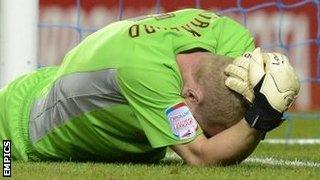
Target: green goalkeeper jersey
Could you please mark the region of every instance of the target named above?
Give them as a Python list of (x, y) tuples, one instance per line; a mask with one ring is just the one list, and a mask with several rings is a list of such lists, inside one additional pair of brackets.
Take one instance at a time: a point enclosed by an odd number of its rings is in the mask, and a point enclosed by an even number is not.
[(226, 17), (222, 17), (208, 11), (193, 9), (187, 9), (164, 14), (147, 16), (120, 21), (109, 25), (89, 36), (67, 54), (62, 63), (48, 82), (38, 84), (34, 91), (34, 101), (30, 107), (28, 131), (30, 140), (40, 159), (68, 160), (82, 160), (125, 161), (155, 161), (163, 158), (167, 146), (189, 142), (202, 132), (185, 103), (181, 95), (182, 81), (176, 61), (176, 54), (192, 49), (200, 48), (216, 54), (228, 56), (233, 58), (241, 55), (247, 51), (252, 51), (254, 47), (254, 41), (248, 30), (236, 22)]

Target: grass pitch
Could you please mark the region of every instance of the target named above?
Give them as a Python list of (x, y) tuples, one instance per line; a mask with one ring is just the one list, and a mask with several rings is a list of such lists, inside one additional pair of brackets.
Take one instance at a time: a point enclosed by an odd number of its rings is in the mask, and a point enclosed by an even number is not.
[[(261, 143), (256, 150), (250, 157), (248, 161), (236, 166), (224, 167), (195, 167), (186, 165), (178, 158), (170, 156), (158, 164), (127, 164), (105, 163), (76, 163), (72, 162), (54, 163), (42, 162), (44, 163), (33, 163), (13, 162), (12, 167), (12, 177), (15, 179), (287, 179), (320, 179), (320, 144), (302, 145), (297, 145), (273, 144)], [(287, 122), (280, 128), (268, 135), (267, 138), (282, 138), (286, 137), (297, 138), (320, 138), (320, 120), (296, 120), (289, 123)], [(174, 154), (170, 150), (169, 154)]]

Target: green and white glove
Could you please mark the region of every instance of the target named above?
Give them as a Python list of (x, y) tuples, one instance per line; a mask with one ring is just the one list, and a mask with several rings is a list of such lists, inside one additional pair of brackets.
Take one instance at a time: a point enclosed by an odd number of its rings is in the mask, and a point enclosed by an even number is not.
[(251, 127), (264, 132), (267, 132), (275, 128), (281, 124), (283, 120), (282, 119), (283, 114), (292, 104), (297, 97), (300, 88), (300, 84), (296, 74), (287, 57), (279, 53), (261, 53), (260, 48), (256, 48), (251, 55), (249, 52), (244, 54), (241, 59), (237, 59), (233, 64), (228, 66), (225, 71), (227, 75), (229, 75), (225, 83), (227, 87), (243, 95), (252, 105), (248, 107), (245, 113), (245, 118)]

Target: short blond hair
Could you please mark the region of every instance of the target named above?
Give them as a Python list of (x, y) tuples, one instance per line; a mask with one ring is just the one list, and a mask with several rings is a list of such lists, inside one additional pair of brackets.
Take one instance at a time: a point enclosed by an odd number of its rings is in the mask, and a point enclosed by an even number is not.
[(208, 52), (203, 58), (195, 76), (195, 80), (204, 87), (204, 99), (202, 103), (197, 107), (196, 112), (202, 119), (207, 125), (216, 124), (234, 124), (242, 119), (244, 115), (245, 102), (241, 96), (235, 92), (228, 89), (225, 85), (225, 81), (227, 77), (224, 72), (227, 65), (231, 63), (233, 59), (228, 57), (210, 54)]

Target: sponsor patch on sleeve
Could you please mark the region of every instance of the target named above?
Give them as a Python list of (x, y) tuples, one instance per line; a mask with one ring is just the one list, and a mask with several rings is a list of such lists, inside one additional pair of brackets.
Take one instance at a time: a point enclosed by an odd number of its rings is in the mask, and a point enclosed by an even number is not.
[(181, 140), (190, 138), (195, 136), (197, 131), (198, 125), (190, 110), (186, 104), (182, 102), (174, 105), (170, 107), (165, 110), (166, 115), (169, 122), (170, 123), (173, 134)]

